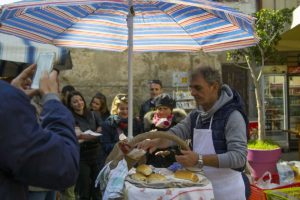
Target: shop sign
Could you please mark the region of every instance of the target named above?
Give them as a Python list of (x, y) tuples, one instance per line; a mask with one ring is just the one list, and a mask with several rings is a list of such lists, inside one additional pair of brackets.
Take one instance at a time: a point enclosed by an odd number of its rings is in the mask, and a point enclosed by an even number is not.
[(174, 72), (173, 75), (173, 87), (184, 87), (186, 86), (187, 88), (188, 84), (188, 72)]
[(283, 74), (287, 72), (287, 66), (285, 65), (273, 65), (271, 66), (264, 66), (262, 70), (263, 73), (266, 74)]
[(300, 66), (289, 66), (288, 69), (288, 73), (291, 74), (300, 74)]

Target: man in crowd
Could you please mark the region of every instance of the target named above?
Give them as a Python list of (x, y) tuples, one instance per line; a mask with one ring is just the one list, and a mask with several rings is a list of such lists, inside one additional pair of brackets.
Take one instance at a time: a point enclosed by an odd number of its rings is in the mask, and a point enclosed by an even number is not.
[(30, 90), (31, 78), (35, 70), (35, 65), (32, 65), (27, 68), (16, 78), (12, 82), (12, 86), (0, 80), (0, 128), (1, 132), (0, 137), (0, 196), (2, 200), (10, 200), (14, 199), (23, 200), (28, 198), (28, 185), (37, 186), (57, 190), (61, 190), (67, 187), (75, 184), (78, 175), (79, 161), (79, 151), (77, 141), (74, 130), (74, 123), (72, 115), (69, 111), (61, 102), (58, 95), (58, 80), (56, 71), (51, 72), (50, 75), (46, 72), (42, 76), (40, 82), (40, 87), (38, 91), (42, 97), (43, 109), (41, 116), (41, 123), (37, 123), (35, 108), (31, 105), (29, 96), (35, 95), (37, 90)]
[(70, 93), (70, 92), (75, 91), (75, 88), (71, 85), (67, 85), (63, 87), (61, 91), (61, 97), (62, 103), (66, 106), (67, 106), (67, 102), (68, 96)]
[[(205, 174), (212, 183), (214, 194), (216, 200), (238, 200), (247, 199), (249, 188), (249, 183), (242, 172), (246, 164), (247, 148), (247, 126), (248, 120), (244, 112), (242, 99), (237, 92), (221, 82), (221, 77), (219, 71), (211, 67), (198, 67), (191, 75), (190, 80), (190, 91), (197, 104), (197, 108), (193, 111), (183, 120), (169, 130), (170, 134), (174, 134), (185, 140), (192, 139), (192, 150), (186, 151), (181, 151), (182, 155), (177, 155), (175, 159), (185, 167), (194, 167), (191, 169), (199, 169), (203, 168)], [(152, 152), (159, 148), (166, 148), (172, 144), (167, 140), (161, 139), (156, 139), (152, 140), (146, 140), (137, 145), (138, 147)]]
[(159, 80), (151, 80), (150, 82), (149, 80), (150, 98), (143, 103), (140, 108), (140, 111), (139, 118), (142, 124), (142, 130), (143, 128), (143, 120), (146, 113), (150, 111), (155, 109), (155, 105), (154, 98), (161, 94), (162, 92), (162, 82)]

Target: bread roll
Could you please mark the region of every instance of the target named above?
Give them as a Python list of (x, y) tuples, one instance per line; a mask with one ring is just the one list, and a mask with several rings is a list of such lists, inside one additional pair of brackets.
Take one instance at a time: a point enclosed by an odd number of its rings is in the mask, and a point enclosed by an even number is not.
[(132, 174), (131, 177), (133, 180), (140, 181), (146, 181), (147, 179), (147, 177), (140, 173), (134, 173), (136, 174)]
[(138, 172), (146, 176), (148, 176), (152, 173), (152, 169), (149, 165), (143, 164), (141, 165), (140, 165), (136, 168), (136, 172)]
[(166, 177), (163, 175), (154, 173), (150, 175), (147, 177), (148, 184), (149, 183), (162, 182), (166, 180)]
[(189, 171), (181, 170), (179, 170), (175, 172), (174, 175), (175, 178), (189, 180), (193, 182), (198, 182), (199, 180), (198, 176), (194, 173)]

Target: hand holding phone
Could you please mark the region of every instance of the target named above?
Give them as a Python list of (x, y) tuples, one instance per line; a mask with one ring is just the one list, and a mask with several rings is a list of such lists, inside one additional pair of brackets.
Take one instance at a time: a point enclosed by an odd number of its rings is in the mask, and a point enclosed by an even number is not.
[[(31, 97), (37, 94), (38, 90), (32, 89), (30, 89), (31, 81), (31, 78), (34, 73), (35, 73), (36, 69), (36, 65), (34, 64), (32, 64), (20, 73), (17, 77), (12, 80), (11, 85), (15, 86), (15, 87), (20, 89), (26, 94)], [(29, 80), (30, 78), (30, 81), (27, 80)]]
[(53, 70), (49, 75), (49, 73), (45, 71), (43, 72), (40, 80), (39, 91), (42, 96), (49, 93), (53, 93), (58, 95), (59, 90), (58, 73), (56, 70)]
[(37, 62), (37, 66), (36, 70), (32, 83), (31, 88), (34, 89), (38, 89), (39, 87), (39, 83), (42, 75), (44, 71), (47, 71), (49, 74), (53, 68), (53, 66), (55, 58), (55, 53), (53, 52), (48, 52), (46, 53), (40, 53)]

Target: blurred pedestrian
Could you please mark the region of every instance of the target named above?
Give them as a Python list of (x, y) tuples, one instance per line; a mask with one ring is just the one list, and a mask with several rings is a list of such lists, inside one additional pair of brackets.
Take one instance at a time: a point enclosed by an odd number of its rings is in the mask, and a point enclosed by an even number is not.
[(155, 105), (154, 98), (159, 95), (163, 92), (162, 87), (162, 82), (159, 80), (153, 80), (149, 81), (149, 84), (150, 98), (143, 103), (140, 108), (139, 117), (139, 118), (141, 122), (141, 127), (143, 130), (143, 120), (146, 113), (150, 111), (155, 109)]
[(97, 92), (93, 97), (90, 103), (90, 109), (96, 113), (98, 113), (103, 121), (105, 121), (110, 115), (110, 113), (107, 104), (106, 96), (103, 94), (99, 92)]
[[(128, 134), (128, 98), (127, 94), (119, 94), (114, 97), (112, 104), (111, 110), (111, 114), (103, 124), (102, 128), (102, 132), (101, 141), (104, 153), (106, 158), (112, 150), (115, 144), (119, 141), (127, 138)], [(140, 128), (136, 119), (135, 117), (133, 120), (133, 136), (135, 136), (141, 132), (139, 128)]]
[(101, 128), (102, 124), (101, 118), (92, 111), (88, 110), (86, 104), (85, 100), (81, 93), (77, 91), (74, 91), (69, 94), (68, 99), (68, 107), (72, 112), (75, 120), (76, 126), (76, 133), (78, 138), (80, 142), (80, 169), (79, 176), (77, 181), (75, 190), (78, 192), (79, 200), (84, 200), (88, 199), (98, 200), (100, 197), (100, 192), (99, 188), (95, 188), (94, 184), (97, 176), (100, 170), (100, 165), (98, 162), (101, 152), (101, 146), (100, 141), (98, 137), (82, 133), (88, 131), (92, 131), (97, 133), (101, 132)]
[(71, 85), (67, 85), (63, 87), (61, 91), (61, 99), (64, 105), (67, 106), (67, 102), (68, 96), (70, 92), (75, 91), (75, 87)]

